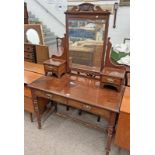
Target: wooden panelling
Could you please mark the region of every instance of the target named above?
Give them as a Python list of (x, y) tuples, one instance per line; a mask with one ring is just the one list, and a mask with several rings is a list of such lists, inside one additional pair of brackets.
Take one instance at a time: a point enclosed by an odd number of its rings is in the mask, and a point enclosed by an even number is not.
[(24, 110), (31, 113), (34, 113), (34, 109), (32, 99), (30, 97), (24, 96)]
[(117, 129), (116, 128), (115, 144), (120, 147), (125, 149), (130, 150), (130, 87), (126, 87), (125, 90), (121, 106), (120, 111), (118, 122)]
[(33, 96), (31, 94), (31, 90), (26, 86), (24, 86), (24, 95), (28, 97), (29, 97)]
[(39, 64), (43, 64), (43, 62), (49, 59), (49, 51), (48, 46), (42, 45), (36, 45), (36, 55), (37, 63)]
[(128, 150), (130, 150), (130, 115), (125, 113), (123, 113), (121, 112), (119, 116), (118, 127), (117, 125), (117, 130), (115, 138), (115, 144), (122, 148), (124, 148)]
[(44, 70), (44, 66), (41, 64), (32, 63), (30, 62), (24, 61), (24, 70), (25, 70), (39, 74), (45, 75), (43, 74), (45, 74)]

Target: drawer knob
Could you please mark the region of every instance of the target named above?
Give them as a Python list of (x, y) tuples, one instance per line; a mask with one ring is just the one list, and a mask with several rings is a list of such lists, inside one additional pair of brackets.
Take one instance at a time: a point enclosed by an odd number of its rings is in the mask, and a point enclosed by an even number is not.
[(83, 105), (83, 110), (91, 110), (91, 106), (87, 105)]
[(50, 99), (54, 96), (51, 94), (46, 94), (47, 98)]

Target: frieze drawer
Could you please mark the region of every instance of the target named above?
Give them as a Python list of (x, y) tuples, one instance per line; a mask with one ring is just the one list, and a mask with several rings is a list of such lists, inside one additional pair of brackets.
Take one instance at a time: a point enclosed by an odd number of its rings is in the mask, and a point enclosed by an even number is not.
[(69, 105), (75, 108), (83, 110), (88, 112), (102, 116), (108, 119), (109, 119), (110, 113), (106, 110), (99, 108), (89, 105), (85, 104), (84, 103), (72, 100), (68, 100), (68, 105)]
[(50, 100), (57, 101), (58, 103), (67, 104), (67, 99), (64, 97), (50, 93), (46, 93), (41, 91), (36, 90), (35, 93), (38, 97), (42, 97)]

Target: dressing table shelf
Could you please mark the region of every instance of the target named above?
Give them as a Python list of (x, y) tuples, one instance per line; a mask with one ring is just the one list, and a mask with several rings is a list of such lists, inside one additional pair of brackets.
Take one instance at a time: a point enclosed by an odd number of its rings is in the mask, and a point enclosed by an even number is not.
[(55, 74), (59, 79), (65, 72), (66, 74), (66, 61), (64, 60), (52, 58), (48, 60), (47, 60), (43, 63), (44, 65), (45, 75), (48, 75), (48, 72), (52, 72), (52, 74)]
[(103, 87), (107, 85), (108, 85), (115, 87), (119, 92), (121, 88), (121, 87), (124, 83), (125, 77), (125, 70), (115, 68), (109, 67), (104, 67), (103, 71), (101, 73), (101, 87)]

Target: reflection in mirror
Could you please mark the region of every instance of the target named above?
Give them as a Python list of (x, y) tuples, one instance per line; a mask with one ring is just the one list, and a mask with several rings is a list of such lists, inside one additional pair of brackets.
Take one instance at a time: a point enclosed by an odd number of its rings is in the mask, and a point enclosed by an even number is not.
[(56, 37), (58, 38), (56, 38), (57, 44), (57, 54), (55, 55), (59, 56), (63, 56), (62, 55), (64, 51), (63, 38)]
[(79, 19), (73, 20), (75, 19), (70, 19), (68, 20), (69, 30), (69, 58), (70, 64), (69, 62), (70, 68), (77, 68), (86, 69), (94, 71), (100, 72), (101, 66), (102, 57), (103, 49), (103, 45), (105, 25), (105, 20), (98, 19), (94, 20), (88, 19), (83, 19), (77, 20)]
[(26, 37), (29, 43), (35, 44), (39, 45), (40, 41), (38, 33), (35, 29), (30, 28), (30, 30), (29, 28), (26, 32)]

